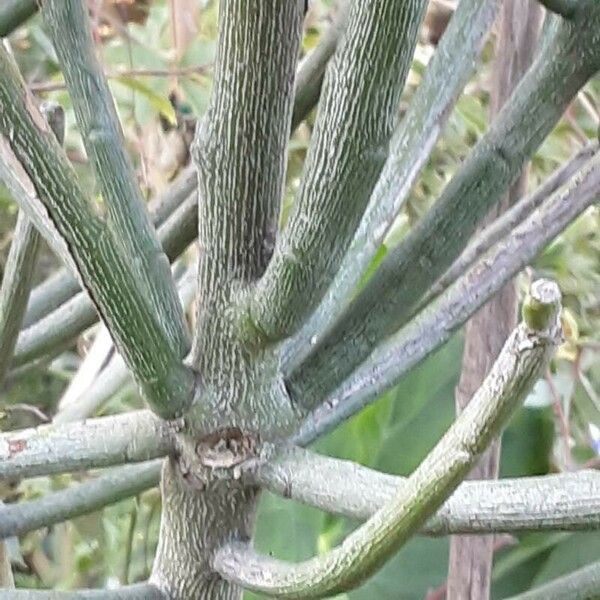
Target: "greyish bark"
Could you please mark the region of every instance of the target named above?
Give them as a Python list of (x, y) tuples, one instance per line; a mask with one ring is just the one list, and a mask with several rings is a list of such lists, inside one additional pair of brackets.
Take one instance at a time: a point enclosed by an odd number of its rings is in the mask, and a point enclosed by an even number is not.
[(161, 487), (163, 507), (160, 535), (151, 581), (172, 600), (240, 600), (242, 589), (221, 578), (212, 568), (213, 552), (232, 539), (249, 540), (252, 535), (258, 491), (239, 482), (223, 481), (212, 481), (203, 491), (193, 491), (180, 474), (178, 464), (169, 461), (164, 465)]
[[(517, 297), (515, 284), (512, 279), (498, 292), (494, 298), (480, 309), (467, 324), (462, 370), (455, 398), (457, 415), (461, 413), (478, 389), (517, 321)], [(496, 116), (530, 65), (534, 55), (543, 11), (537, 0), (506, 0), (502, 6), (496, 44), (497, 50), (493, 75), (491, 105), (492, 119)], [(447, 600), (459, 600), (467, 598), (474, 600), (486, 600), (490, 595), (494, 535), (486, 536), (452, 536), (450, 546)], [(499, 436), (491, 444), (469, 476), (473, 479), (492, 479), (498, 477), (501, 440)], [(511, 188), (509, 192), (490, 212), (483, 226), (492, 221), (525, 194), (527, 186), (527, 166)]]
[[(241, 597), (241, 587), (222, 579), (211, 566), (214, 554), (226, 541), (251, 539), (258, 489), (233, 478), (231, 468), (256, 439), (258, 431), (267, 439), (289, 428), (295, 417), (284, 388), (277, 378), (277, 357), (272, 350), (264, 351), (240, 342), (239, 322), (231, 306), (263, 273), (272, 254), (286, 166), (286, 150), (290, 132), (294, 94), (294, 81), (300, 41), (304, 2), (284, 0), (254, 3), (238, 0), (219, 3), (219, 33), (213, 94), (207, 113), (198, 128), (192, 152), (199, 179), (198, 229), (199, 253), (198, 282), (198, 308), (191, 364), (201, 375), (198, 398), (187, 416), (175, 459), (164, 465), (162, 484), (163, 509), (158, 550), (151, 580), (173, 600), (233, 600)], [(231, 451), (231, 462), (220, 462), (215, 457), (225, 448)]]

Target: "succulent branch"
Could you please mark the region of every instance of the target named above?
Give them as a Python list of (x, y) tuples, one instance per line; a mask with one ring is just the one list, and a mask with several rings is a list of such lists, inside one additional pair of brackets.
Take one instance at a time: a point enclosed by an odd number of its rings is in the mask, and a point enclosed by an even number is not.
[(554, 282), (539, 280), (532, 284), (529, 296), (524, 305), (527, 316), (512, 333), (483, 383), (471, 401), (442, 438), (394, 496), (365, 523), (347, 537), (341, 545), (323, 555), (298, 564), (291, 564), (258, 554), (245, 543), (235, 542), (224, 547), (215, 557), (215, 567), (225, 577), (248, 589), (279, 598), (322, 598), (352, 589), (381, 567), (434, 513), (457, 487), (492, 439), (501, 429), (526, 396), (545, 368), (561, 336), (559, 316), (561, 308), (560, 291)]

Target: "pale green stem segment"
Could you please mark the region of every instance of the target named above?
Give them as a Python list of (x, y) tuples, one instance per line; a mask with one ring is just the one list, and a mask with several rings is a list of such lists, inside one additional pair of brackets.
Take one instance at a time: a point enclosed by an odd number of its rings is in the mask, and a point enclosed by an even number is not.
[(172, 351), (182, 357), (190, 350), (185, 321), (171, 275), (168, 262), (147, 212), (131, 161), (126, 152), (122, 131), (112, 96), (95, 52), (85, 3), (78, 0), (46, 0), (42, 6), (42, 14), (61, 64), (86, 151), (94, 168), (106, 211), (106, 225), (120, 254), (133, 265), (143, 301), (157, 316), (157, 324), (170, 344)]
[[(29, 297), (41, 236), (24, 212), (20, 210), (18, 214), (13, 240), (7, 261), (0, 291), (0, 386), (3, 381), (13, 357), (20, 329), (23, 322)], [(39, 108), (60, 144), (64, 141), (65, 117), (62, 107), (55, 102), (46, 102)]]
[(327, 69), (314, 130), (300, 186), (289, 221), (278, 239), (269, 266), (249, 299), (249, 314), (252, 325), (269, 341), (277, 341), (295, 332), (319, 302), (332, 280), (349, 245), (387, 157), (390, 138), (397, 123), (399, 100), (412, 59), (419, 29), (426, 4), (423, 0), (366, 0), (351, 3), (346, 30)]
[(87, 420), (83, 423), (73, 423), (42, 425), (36, 428), (12, 431), (0, 434), (0, 481), (70, 472), (92, 468), (99, 468), (134, 462), (140, 462), (165, 456), (173, 450), (174, 425), (159, 418), (149, 411), (135, 411), (118, 415)]
[(141, 583), (110, 590), (105, 589), (91, 590), (59, 591), (25, 590), (21, 589), (3, 593), (0, 590), (0, 600), (169, 600), (158, 588), (153, 585), (148, 583)]
[(347, 537), (341, 545), (323, 555), (298, 564), (292, 564), (259, 555), (247, 544), (235, 542), (225, 547), (216, 554), (214, 566), (223, 576), (247, 589), (280, 598), (322, 598), (349, 590), (359, 585), (377, 570), (435, 513), (445, 500), (457, 487), (493, 438), (501, 429), (524, 399), (545, 368), (561, 336), (559, 315), (561, 309), (560, 292), (556, 284), (547, 280), (538, 280), (532, 284), (525, 306), (528, 316), (511, 334), (487, 377), (469, 404), (434, 448), (389, 502), (379, 510), (364, 524)]
[[(511, 235), (497, 243), (437, 298), (401, 329), (376, 348), (366, 361), (345, 381), (327, 397), (318, 396), (302, 400), (309, 406), (311, 401), (319, 405), (306, 420), (294, 441), (300, 445), (306, 445), (358, 412), (396, 384), (402, 376), (447, 340), (481, 306), (509, 280), (534, 259), (537, 254), (572, 221), (588, 207), (599, 201), (600, 177), (600, 155), (595, 155), (580, 171), (545, 201), (522, 223), (511, 231)], [(497, 221), (511, 220), (511, 215), (507, 213)]]
[(561, 577), (560, 577), (532, 590), (512, 597), (507, 600), (593, 600), (600, 597), (600, 562), (595, 562)]
[(94, 210), (78, 182), (75, 172), (35, 106), (6, 50), (0, 47), (0, 155), (6, 170), (16, 173), (32, 189), (27, 198), (49, 217), (66, 242), (81, 276), (98, 310), (111, 332), (116, 345), (134, 376), (145, 399), (162, 417), (171, 417), (181, 413), (191, 400), (195, 383), (194, 373), (182, 364), (179, 347), (175, 349), (160, 320), (166, 316), (157, 312), (149, 302), (143, 286), (138, 285), (138, 267), (129, 255), (124, 254), (119, 240), (115, 239), (115, 233)]
[(119, 501), (139, 494), (158, 485), (162, 463), (160, 459), (151, 462), (120, 467), (98, 477), (46, 495), (39, 499), (6, 505), (0, 507), (0, 538), (23, 535), (38, 528), (45, 527), (92, 512)]
[[(420, 528), (420, 535), (443, 536), (452, 534), (510, 533), (559, 530), (564, 531), (594, 531), (600, 529), (600, 473), (592, 470), (541, 476), (463, 482), (438, 511)], [(259, 485), (276, 494), (330, 513), (361, 521), (368, 519), (389, 502), (402, 486), (408, 485), (408, 479), (379, 472), (353, 462), (319, 455), (296, 447), (275, 447), (275, 456), (258, 465), (251, 465), (244, 474), (249, 483)]]
[(442, 132), (460, 93), (473, 71), (499, 6), (498, 0), (461, 0), (444, 33), (405, 114), (390, 141), (389, 154), (355, 235), (333, 281), (319, 306), (300, 330), (285, 346), (283, 358), (283, 371), (288, 374), (310, 352), (310, 348), (323, 338), (342, 310), (350, 301), (366, 270), (380, 248), (389, 229), (407, 199), (422, 169), (428, 161), (432, 149)]
[(10, 364), (25, 311), (29, 294), (39, 246), (40, 236), (35, 228), (23, 211), (19, 211), (13, 239), (3, 276), (0, 291), (0, 386), (2, 382)]
[(388, 254), (376, 272), (326, 335), (311, 350), (309, 355), (290, 377), (293, 392), (310, 397), (330, 391), (362, 362), (380, 342), (410, 320), (427, 291), (460, 254), (492, 205), (499, 200), (521, 171), (522, 167), (553, 128), (577, 92), (600, 68), (600, 4), (594, 0), (579, 1), (577, 12), (571, 20), (553, 18), (535, 61), (487, 133), (478, 144), (432, 208), (410, 232), (402, 243)]

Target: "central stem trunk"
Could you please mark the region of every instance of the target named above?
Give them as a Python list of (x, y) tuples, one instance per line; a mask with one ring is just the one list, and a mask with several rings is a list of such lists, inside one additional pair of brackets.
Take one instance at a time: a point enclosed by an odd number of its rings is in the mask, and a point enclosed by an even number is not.
[(161, 487), (163, 505), (159, 541), (151, 581), (156, 585), (172, 600), (240, 600), (242, 593), (241, 588), (221, 578), (212, 568), (212, 559), (215, 551), (230, 540), (249, 540), (252, 536), (255, 519), (258, 490), (235, 480), (214, 480), (200, 489), (194, 487), (183, 478), (175, 461), (169, 460), (164, 465)]

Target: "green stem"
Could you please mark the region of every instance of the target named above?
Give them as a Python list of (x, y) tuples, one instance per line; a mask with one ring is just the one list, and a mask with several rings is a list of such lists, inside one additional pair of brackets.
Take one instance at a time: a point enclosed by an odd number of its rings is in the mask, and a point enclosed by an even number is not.
[(469, 404), (438, 443), (388, 503), (379, 510), (364, 524), (347, 537), (341, 545), (325, 554), (298, 564), (292, 564), (259, 555), (245, 544), (233, 543), (223, 548), (215, 557), (215, 567), (226, 578), (248, 589), (279, 598), (322, 598), (353, 589), (381, 567), (434, 513), (458, 486), (490, 442), (524, 399), (545, 368), (556, 344), (560, 341), (560, 291), (554, 282), (540, 280), (531, 285), (530, 296), (540, 308), (530, 307), (537, 316), (535, 329), (522, 322), (510, 336), (485, 380)]
[[(439, 510), (420, 530), (420, 535), (443, 536), (451, 534), (478, 534), (544, 531), (595, 531), (600, 529), (600, 473), (592, 470), (532, 477), (506, 478), (498, 480), (464, 481)], [(407, 485), (407, 479), (379, 472), (350, 461), (322, 456), (299, 447), (274, 447), (275, 456), (264, 463), (252, 466), (244, 476), (249, 482), (263, 487), (271, 492), (329, 513), (360, 521), (367, 520), (392, 499), (400, 488)]]
[(79, 484), (75, 484), (63, 490), (52, 492), (39, 499), (6, 505), (0, 507), (0, 538), (19, 536), (43, 527), (48, 527), (67, 520), (102, 509), (106, 506), (138, 494), (158, 485), (162, 463), (162, 459), (147, 463), (119, 467), (97, 478)]
[(295, 332), (321, 299), (332, 280), (349, 245), (387, 157), (389, 141), (397, 121), (399, 100), (412, 59), (418, 32), (426, 4), (423, 0), (370, 0), (352, 3), (345, 33), (327, 70), (316, 121), (300, 187), (289, 222), (277, 241), (272, 260), (250, 299), (249, 312), (252, 323), (267, 340), (277, 341)]
[(82, 423), (51, 424), (23, 430), (17, 430), (0, 434), (0, 480), (7, 480), (70, 472), (86, 469), (112, 466), (125, 463), (145, 461), (170, 454), (173, 447), (173, 427), (148, 411), (139, 411), (88, 420)]
[(190, 350), (185, 321), (171, 276), (169, 266), (147, 212), (132, 164), (125, 150), (123, 136), (112, 96), (95, 52), (85, 3), (78, 0), (46, 0), (42, 6), (42, 14), (62, 66), (85, 147), (95, 171), (107, 213), (107, 227), (118, 247), (118, 252), (135, 266), (137, 283), (144, 301), (157, 316), (157, 322), (171, 346), (172, 351), (182, 357)]
[(600, 3), (591, 0), (578, 3), (582, 6), (572, 21), (558, 20), (552, 25), (535, 61), (487, 133), (478, 144), (432, 208), (410, 232), (402, 243), (388, 254), (372, 278), (338, 319), (333, 328), (311, 350), (310, 354), (291, 376), (293, 386), (309, 395), (314, 388), (330, 391), (341, 380), (350, 374), (371, 352), (375, 346), (410, 319), (427, 291), (461, 253), (475, 230), (495, 203), (499, 201), (520, 172), (524, 164), (552, 129), (578, 91), (600, 68)]
[(168, 418), (179, 413), (190, 403), (195, 383), (193, 372), (182, 364), (179, 349), (175, 351), (160, 321), (162, 313), (156, 313), (138, 284), (137, 267), (131, 256), (124, 255), (115, 234), (94, 211), (79, 184), (75, 172), (38, 112), (5, 48), (0, 48), (0, 132), (3, 136), (0, 151), (5, 170), (19, 172), (34, 192), (28, 196), (29, 201), (39, 204), (38, 211), (47, 214), (66, 242), (79, 272), (100, 314), (112, 333), (114, 341), (140, 386), (143, 396), (158, 413)]
[(302, 62), (296, 76), (296, 93), (292, 118), (292, 132), (305, 119), (318, 102), (320, 96), (327, 64), (333, 55), (344, 32), (347, 24), (347, 19), (350, 6), (350, 0), (342, 0), (335, 16), (333, 23), (323, 34), (317, 46)]
[(432, 58), (403, 118), (391, 139), (388, 158), (357, 230), (332, 284), (319, 306), (298, 333), (286, 345), (283, 360), (283, 371), (288, 373), (303, 359), (317, 341), (324, 336), (344, 307), (349, 303), (366, 270), (380, 248), (385, 236), (408, 197), (438, 138), (442, 133), (461, 90), (471, 75), (499, 6), (498, 0), (461, 0)]
[(11, 360), (25, 311), (29, 294), (39, 246), (40, 236), (28, 217), (21, 210), (19, 213), (13, 239), (6, 265), (0, 291), (0, 385), (3, 380)]

